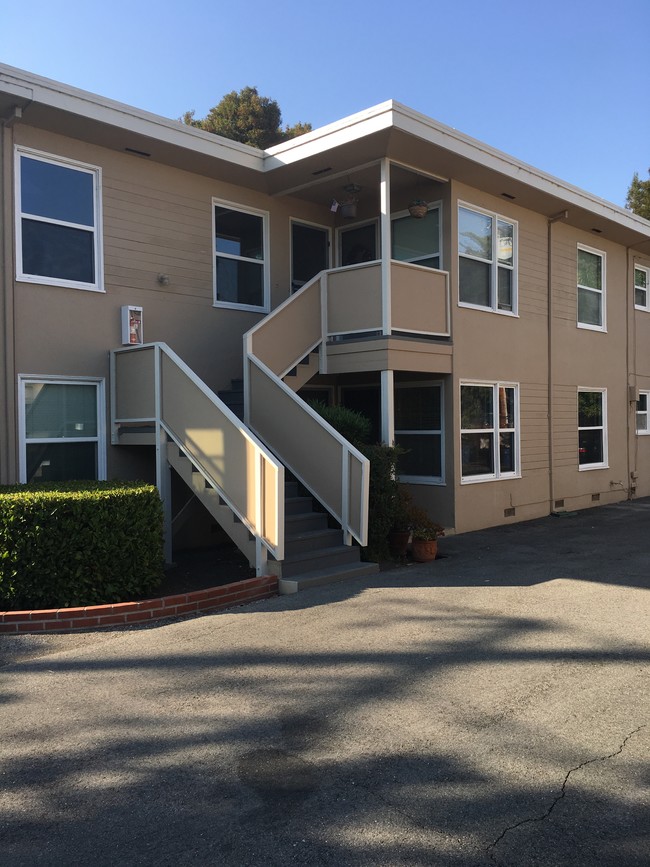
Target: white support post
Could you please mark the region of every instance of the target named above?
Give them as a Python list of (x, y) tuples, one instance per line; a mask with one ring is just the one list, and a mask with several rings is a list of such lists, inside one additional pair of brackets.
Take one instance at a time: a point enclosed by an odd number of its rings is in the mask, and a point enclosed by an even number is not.
[(321, 343), (319, 349), (319, 374), (327, 374), (327, 350), (328, 328), (328, 275), (325, 273), (321, 275), (320, 282), (321, 323)]
[(250, 357), (252, 353), (252, 338), (247, 332), (243, 338), (243, 387), (244, 409), (244, 422), (247, 427), (250, 427)]
[(161, 350), (157, 345), (154, 350), (155, 410), (156, 419), (155, 434), (156, 469), (156, 483), (163, 506), (163, 515), (164, 559), (166, 564), (172, 563), (171, 470), (167, 458), (167, 436), (162, 426), (162, 387)]
[(381, 273), (382, 295), (382, 333), (387, 336), (391, 334), (392, 325), (391, 316), (391, 223), (390, 216), (391, 212), (390, 193), (390, 163), (388, 159), (382, 159), (380, 166), (380, 223), (381, 245)]
[(349, 526), (350, 496), (349, 488), (350, 486), (350, 472), (349, 468), (350, 456), (349, 450), (344, 447), (342, 458), (342, 491), (341, 514), (341, 520), (343, 532), (343, 541), (345, 545), (352, 546), (352, 537)]
[(395, 438), (394, 413), (394, 374), (393, 370), (381, 370), (381, 433), (382, 443), (392, 446)]

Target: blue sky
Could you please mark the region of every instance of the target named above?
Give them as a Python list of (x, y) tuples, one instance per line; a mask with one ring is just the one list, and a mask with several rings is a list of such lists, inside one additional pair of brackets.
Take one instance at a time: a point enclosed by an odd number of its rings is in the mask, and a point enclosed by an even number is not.
[(2, 62), (175, 119), (192, 107), (200, 118), (227, 92), (251, 85), (280, 103), (284, 122), (309, 121), (316, 127), (392, 98), (579, 187), (622, 206), (634, 170), (646, 179), (650, 160), (650, 67), (646, 42), (650, 27), (650, 0), (552, 0), (496, 4), (478, 0), (403, 0), (399, 2), (351, 0), (317, 4), (292, 0), (234, 2), (118, 0), (103, 3), (75, 0), (31, 0), (27, 7), (6, 1), (2, 13)]

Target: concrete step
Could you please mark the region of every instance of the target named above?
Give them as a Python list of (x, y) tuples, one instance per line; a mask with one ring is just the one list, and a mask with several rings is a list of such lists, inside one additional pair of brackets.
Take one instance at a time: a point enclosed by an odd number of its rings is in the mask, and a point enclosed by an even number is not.
[(342, 565), (338, 567), (312, 571), (289, 577), (280, 577), (279, 582), (279, 594), (284, 595), (291, 594), (314, 587), (321, 586), (370, 575), (379, 571), (378, 563), (364, 563), (353, 565)]
[(332, 569), (344, 565), (351, 566), (359, 563), (359, 548), (351, 546), (338, 545), (334, 547), (329, 547), (307, 551), (302, 551), (286, 556), (282, 563), (281, 572), (284, 577), (288, 577), (302, 574), (308, 572)]
[(342, 544), (342, 531), (339, 529), (330, 529), (325, 526), (320, 528), (294, 533), (285, 532), (285, 556), (289, 557), (303, 552), (340, 547)]
[(327, 514), (320, 512), (301, 512), (303, 513), (289, 514), (285, 514), (285, 534), (294, 535), (312, 530), (326, 529), (328, 524), (328, 519)]

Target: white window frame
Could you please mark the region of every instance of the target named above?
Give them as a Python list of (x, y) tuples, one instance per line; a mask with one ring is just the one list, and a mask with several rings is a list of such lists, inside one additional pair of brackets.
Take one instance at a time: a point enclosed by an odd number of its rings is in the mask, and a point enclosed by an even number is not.
[[(457, 251), (459, 267), (458, 276), (458, 306), (476, 310), (487, 311), (507, 316), (518, 317), (518, 221), (504, 215), (458, 200), (457, 205)], [(460, 236), (460, 208), (492, 218), (492, 250), (493, 254), (491, 260), (472, 256), (460, 252), (459, 246)], [(461, 257), (490, 265), (491, 269), (491, 302), (489, 306), (484, 306), (461, 300), (460, 273), (460, 261)], [(510, 224), (513, 228), (513, 263), (511, 267), (500, 263), (498, 257), (498, 221)], [(498, 276), (499, 268), (503, 268), (512, 272), (512, 310), (501, 309), (498, 305)]]
[[(103, 277), (103, 240), (102, 215), (102, 171), (100, 167), (20, 146), (15, 146), (15, 223), (16, 245), (16, 281), (74, 288), (89, 291), (104, 292)], [(79, 171), (93, 176), (93, 204), (94, 226), (92, 227), (31, 214), (22, 210), (21, 163), (23, 157)], [(23, 219), (82, 230), (93, 234), (93, 243), (95, 280), (90, 283), (42, 275), (25, 273), (23, 266), (22, 223)]]
[[(576, 256), (576, 280), (577, 284), (576, 305), (577, 327), (581, 329), (602, 332), (607, 332), (606, 303), (606, 252), (593, 248), (583, 244), (578, 244)], [(601, 259), (601, 289), (587, 286), (578, 282), (579, 266), (578, 260), (579, 256), (579, 250), (597, 256)], [(584, 323), (579, 320), (579, 293), (581, 289), (587, 291), (600, 295), (601, 299), (601, 325), (593, 325), (588, 323)]]
[[(461, 485), (481, 483), (490, 481), (521, 478), (521, 461), (520, 438), (521, 434), (520, 417), (520, 402), (519, 383), (502, 381), (462, 380), (459, 384), (459, 401), (458, 405), (460, 436), (460, 480)], [(493, 424), (491, 428), (484, 428), (485, 433), (493, 436), (494, 473), (471, 476), (463, 476), (463, 469), (462, 438), (464, 434), (476, 434), (480, 429), (462, 427), (462, 389), (467, 386), (492, 387), (493, 413)], [(499, 387), (514, 389), (514, 427), (500, 427), (498, 413)], [(502, 472), (500, 466), (499, 433), (514, 433), (513, 442), (515, 471)]]
[[(650, 312), (650, 268), (635, 264), (634, 269), (634, 285), (633, 287), (635, 304), (635, 308), (646, 312)], [(636, 293), (637, 289), (636, 280), (636, 273), (637, 271), (644, 274), (646, 279), (646, 288), (638, 287), (641, 291), (645, 292), (645, 297), (646, 299), (645, 304), (641, 305), (636, 303)]]
[[(269, 213), (264, 211), (217, 198), (212, 198), (212, 242), (213, 264), (213, 306), (218, 308), (242, 310), (252, 312), (268, 313), (270, 309), (270, 252), (269, 229)], [(217, 253), (216, 246), (216, 206), (222, 207), (244, 214), (260, 217), (262, 221), (262, 233), (263, 255), (262, 267), (263, 273), (263, 304), (258, 306), (235, 302), (222, 301), (217, 299), (217, 258), (260, 264), (260, 260), (221, 252)]]
[[(639, 390), (638, 395), (635, 418), (636, 420), (636, 434), (640, 436), (645, 436), (650, 435), (650, 390)], [(643, 396), (645, 399), (645, 409), (639, 409), (639, 402)], [(641, 417), (645, 419), (645, 428), (639, 428), (639, 418)]]
[[(104, 378), (88, 377), (62, 377), (50, 375), (35, 375), (19, 374), (18, 379), (18, 400), (19, 470), (19, 478), (21, 483), (27, 483), (27, 471), (26, 448), (27, 444), (70, 443), (97, 442), (97, 481), (106, 480), (107, 476), (105, 386)], [(31, 438), (27, 440), (25, 422), (25, 387), (26, 383), (66, 385), (85, 385), (94, 384), (96, 388), (97, 410), (97, 436), (91, 437)]]
[[(392, 249), (394, 238), (393, 222), (411, 216), (409, 210), (407, 209), (391, 214), (391, 260), (400, 262), (419, 265), (421, 260), (432, 258), (432, 255), (437, 255), (439, 262), (438, 268), (429, 270), (443, 270), (443, 202), (439, 200), (427, 204), (427, 211), (438, 210), (438, 254), (427, 254), (420, 256), (407, 259), (401, 259), (397, 260), (392, 258)], [(425, 267), (429, 268), (429, 266), (420, 266)]]
[[(608, 428), (607, 405), (607, 389), (598, 387), (578, 387), (577, 391), (576, 408), (577, 413), (576, 417), (578, 436), (578, 467), (579, 471), (587, 471), (608, 468)], [(597, 463), (581, 464), (579, 458), (579, 434), (581, 430), (602, 430), (602, 443), (603, 461)], [(602, 401), (601, 408), (603, 423), (602, 425), (585, 426), (579, 426), (579, 393), (600, 393), (602, 396)]]
[(440, 439), (440, 454), (441, 476), (406, 475), (400, 473), (399, 481), (405, 483), (436, 485), (441, 486), (445, 485), (445, 419), (444, 388), (441, 380), (429, 380), (421, 381), (398, 382), (394, 382), (394, 390), (418, 387), (438, 387), (440, 395), (440, 430), (408, 429), (395, 428), (393, 432), (397, 444), (397, 435), (408, 435), (433, 436), (438, 435)]

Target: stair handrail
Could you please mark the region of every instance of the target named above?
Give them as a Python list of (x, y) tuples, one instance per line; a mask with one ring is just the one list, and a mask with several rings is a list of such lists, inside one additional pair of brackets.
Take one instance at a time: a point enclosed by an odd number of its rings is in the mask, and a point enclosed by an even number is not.
[[(351, 544), (354, 537), (363, 547), (367, 545), (368, 530), (369, 460), (283, 382), (282, 377), (310, 353), (319, 348), (320, 370), (324, 371), (327, 336), (327, 279), (329, 269), (319, 273), (244, 335), (244, 392), (245, 422), (268, 445), (284, 464), (309, 491), (341, 524), (346, 544)], [(272, 418), (270, 411), (264, 420), (258, 415), (252, 393), (257, 389), (254, 380), (259, 377), (263, 380), (259, 393), (274, 394), (275, 415), (280, 415), (280, 403), (285, 420), (297, 408), (301, 417), (323, 440), (325, 447), (322, 452), (334, 450), (340, 469), (340, 497), (336, 490), (330, 491), (316, 479), (314, 469), (319, 456), (298, 454), (297, 450), (283, 448), (277, 418)], [(273, 321), (286, 314), (295, 304), (308, 304), (310, 314), (316, 318), (316, 327), (306, 327), (303, 340), (295, 357), (283, 361), (278, 370), (274, 370), (256, 352), (256, 336)]]
[[(162, 454), (160, 437), (163, 433), (188, 457), (225, 503), (255, 538), (258, 573), (270, 552), (278, 561), (284, 559), (284, 467), (259, 439), (179, 356), (165, 343), (158, 342), (120, 348), (111, 351), (111, 398), (113, 431), (121, 424), (138, 423), (155, 423), (157, 451)], [(166, 402), (171, 396), (166, 394), (163, 369), (164, 359), (168, 360), (183, 377), (183, 381), (196, 387), (209, 406), (221, 416), (235, 436), (237, 447), (248, 459), (245, 466), (236, 468), (237, 478), (252, 471), (254, 484), (246, 486), (254, 492), (253, 508), (243, 509), (236, 493), (220, 482), (208, 456), (201, 453), (188, 436), (183, 436), (166, 412)], [(119, 414), (118, 367), (123, 359), (136, 357), (133, 353), (148, 353), (153, 355), (152, 369), (143, 375), (154, 381), (147, 383), (153, 387), (153, 411), (145, 416), (130, 417)], [(235, 455), (229, 454), (228, 461), (236, 460)], [(164, 488), (162, 480), (158, 479), (159, 488)], [(118, 441), (115, 432), (113, 442)]]

